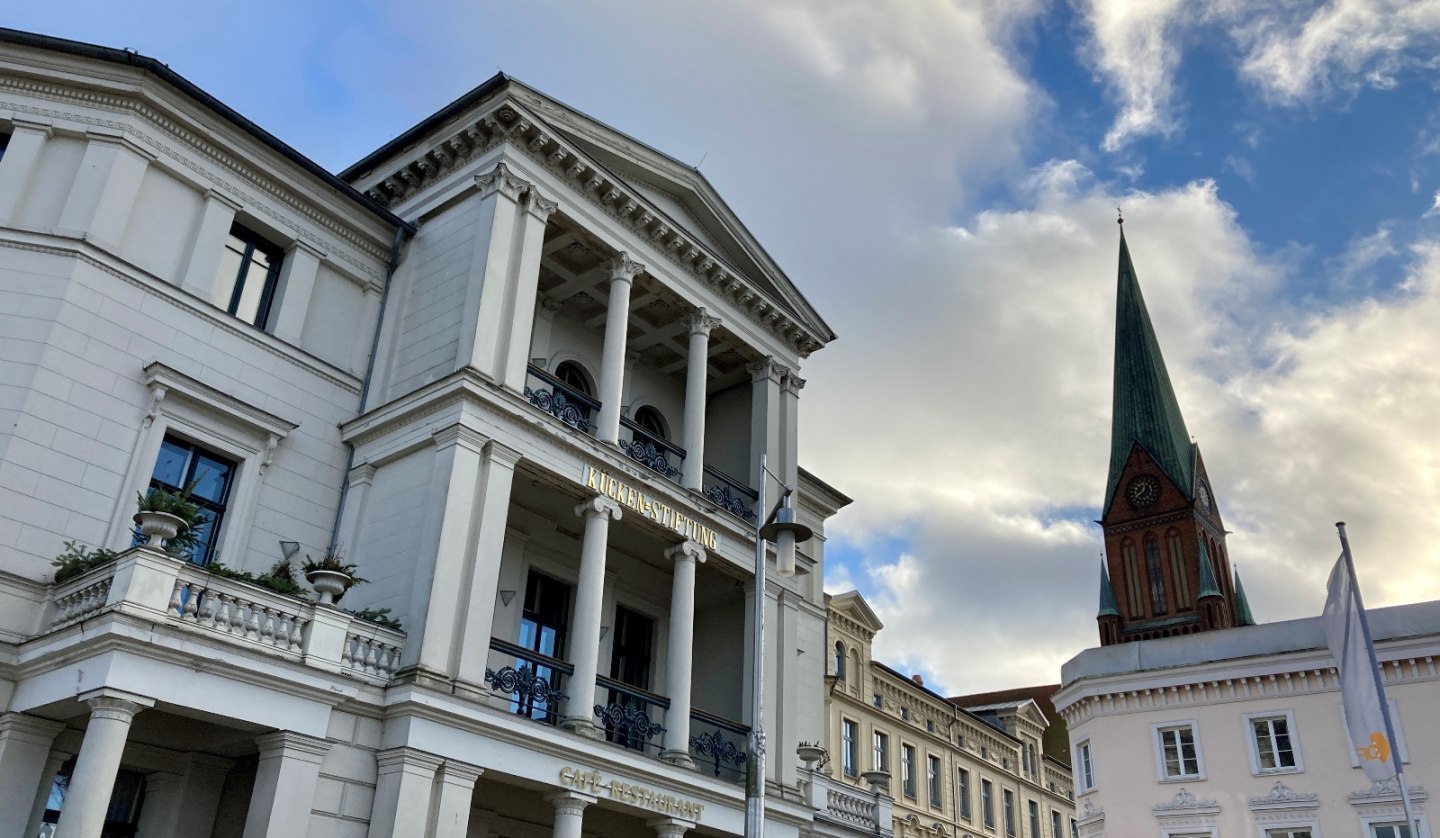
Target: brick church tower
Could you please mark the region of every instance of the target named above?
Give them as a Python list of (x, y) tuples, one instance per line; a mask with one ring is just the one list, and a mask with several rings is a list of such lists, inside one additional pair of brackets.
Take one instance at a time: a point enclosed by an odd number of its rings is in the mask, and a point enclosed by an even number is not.
[(1253, 624), (1243, 591), (1231, 568), (1223, 523), (1199, 450), (1187, 430), (1144, 301), (1121, 226), (1116, 313), (1111, 455), (1102, 516), (1106, 559), (1101, 571), (1098, 623), (1102, 645)]

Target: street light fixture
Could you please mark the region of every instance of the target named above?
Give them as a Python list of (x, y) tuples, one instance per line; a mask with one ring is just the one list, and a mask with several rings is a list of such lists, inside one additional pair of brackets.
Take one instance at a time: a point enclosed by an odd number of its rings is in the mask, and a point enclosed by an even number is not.
[[(760, 484), (757, 491), (756, 510), (754, 592), (751, 677), (751, 729), (748, 746), (745, 838), (762, 838), (765, 808), (765, 736), (763, 730), (763, 695), (766, 568), (766, 543), (773, 540), (777, 549), (777, 569), (782, 576), (792, 576), (795, 572), (795, 545), (813, 538), (813, 530), (795, 521), (795, 513), (788, 503), (795, 487), (788, 486), (782, 478), (770, 472), (766, 466), (766, 454), (762, 452), (759, 459)], [(766, 502), (766, 484), (772, 476), (784, 491), (774, 511), (768, 510)]]

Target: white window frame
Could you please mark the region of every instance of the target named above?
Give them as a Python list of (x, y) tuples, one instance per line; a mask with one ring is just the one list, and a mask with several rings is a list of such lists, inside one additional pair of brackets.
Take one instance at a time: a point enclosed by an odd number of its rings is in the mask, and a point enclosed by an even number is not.
[(1197, 827), (1188, 826), (1184, 827), (1168, 827), (1163, 829), (1162, 838), (1195, 838), (1198, 836), (1204, 836), (1204, 838), (1216, 838), (1216, 829), (1208, 827)]
[(1318, 821), (1314, 820), (1281, 823), (1266, 823), (1258, 826), (1258, 838), (1272, 838), (1272, 832), (1276, 830), (1307, 830), (1312, 838), (1321, 838)]
[(913, 745), (901, 740), (901, 792), (906, 799), (918, 801), (918, 782), (919, 756), (918, 749)]
[(1083, 794), (1094, 790), (1097, 786), (1094, 759), (1094, 750), (1089, 739), (1085, 739), (1076, 743), (1074, 747), (1074, 763), (1077, 769), (1075, 777), (1077, 791)]
[[(841, 764), (842, 774), (849, 777), (859, 777), (858, 755), (860, 726), (858, 722), (842, 717), (841, 722)], [(853, 734), (848, 744), (845, 738), (847, 730)], [(851, 763), (847, 766), (847, 761)]]
[[(1185, 719), (1152, 724), (1152, 741), (1154, 752), (1157, 782), (1174, 783), (1202, 781), (1207, 779), (1199, 726), (1195, 719)], [(1166, 769), (1162, 736), (1164, 732), (1186, 728), (1190, 728), (1192, 741), (1194, 746), (1197, 773), (1171, 776), (1167, 774)], [(1182, 753), (1180, 767), (1184, 770), (1184, 761)]]
[(943, 777), (944, 773), (943, 760), (939, 755), (926, 753), (927, 796), (930, 807), (938, 810), (943, 809)]
[[(1386, 813), (1388, 814), (1362, 815), (1361, 820), (1363, 838), (1374, 838), (1374, 827), (1378, 825), (1385, 825), (1405, 822), (1405, 817), (1403, 813)], [(1412, 838), (1431, 838), (1431, 832), (1428, 825), (1428, 818), (1424, 813), (1416, 812), (1415, 819), (1418, 823), (1418, 835), (1413, 835)]]
[[(1300, 773), (1304, 771), (1303, 757), (1293, 711), (1289, 709), (1267, 712), (1246, 713), (1242, 718), (1250, 759), (1252, 774), (1256, 776), (1266, 776), (1279, 774)], [(1295, 765), (1291, 767), (1281, 767), (1266, 769), (1261, 767), (1258, 741), (1253, 728), (1253, 721), (1282, 718), (1286, 720)]]
[(956, 783), (957, 787), (957, 817), (968, 822), (974, 822), (974, 805), (973, 798), (975, 790), (972, 785), (973, 772), (964, 767), (957, 767)]
[(889, 772), (889, 750), (890, 738), (887, 732), (872, 729), (872, 770)]
[(118, 550), (130, 547), (136, 494), (143, 494), (149, 485), (162, 444), (167, 434), (183, 438), (233, 460), (236, 464), (224, 517), (211, 554), (232, 567), (243, 568), (246, 535), (249, 531), (261, 483), (279, 443), (299, 425), (240, 400), (157, 361), (144, 366), (145, 383), (149, 391), (149, 403), (127, 469), (123, 486), (114, 508), (105, 541), (108, 546)]

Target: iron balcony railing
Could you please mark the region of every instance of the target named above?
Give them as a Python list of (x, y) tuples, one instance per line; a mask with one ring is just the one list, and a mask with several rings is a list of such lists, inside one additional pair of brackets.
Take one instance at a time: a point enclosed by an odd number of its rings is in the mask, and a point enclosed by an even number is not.
[(743, 483), (706, 463), (704, 470), (703, 493), (707, 499), (731, 514), (753, 525), (757, 519), (754, 507), (758, 499), (758, 493)]
[(570, 426), (585, 433), (594, 433), (594, 420), (601, 407), (601, 403), (590, 396), (571, 387), (552, 375), (533, 365), (528, 365), (528, 377), (538, 382), (533, 386), (528, 380), (523, 393), (532, 404)]
[(692, 710), (689, 750), (698, 771), (744, 785), (746, 773), (746, 752), (750, 728), (737, 722), (699, 710)]
[(630, 439), (621, 446), (630, 457), (667, 478), (678, 481), (682, 472), (678, 465), (686, 459), (686, 450), (664, 438), (649, 432), (629, 418), (620, 417), (621, 426), (629, 431)]
[(606, 740), (628, 749), (657, 754), (661, 751), (664, 714), (671, 704), (668, 698), (608, 677), (597, 677), (597, 685), (607, 692), (607, 704), (595, 704), (594, 710), (600, 726), (605, 732)]
[(484, 678), (487, 685), (495, 692), (509, 697), (509, 711), (552, 726), (558, 722), (560, 705), (566, 695), (562, 690), (564, 680), (573, 673), (573, 666), (566, 662), (497, 638), (492, 637), (489, 648), (514, 661), (496, 669), (487, 668)]

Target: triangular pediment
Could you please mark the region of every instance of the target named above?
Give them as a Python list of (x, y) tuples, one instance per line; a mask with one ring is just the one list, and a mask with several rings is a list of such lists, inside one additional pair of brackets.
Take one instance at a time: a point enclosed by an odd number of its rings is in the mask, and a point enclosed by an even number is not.
[(859, 592), (853, 590), (841, 594), (833, 595), (829, 600), (830, 609), (846, 617), (860, 625), (873, 634), (883, 629), (884, 625)]

